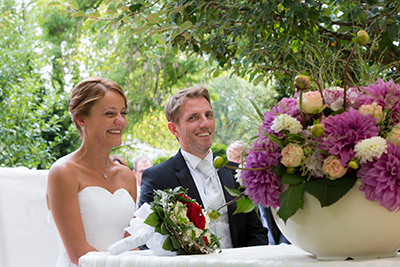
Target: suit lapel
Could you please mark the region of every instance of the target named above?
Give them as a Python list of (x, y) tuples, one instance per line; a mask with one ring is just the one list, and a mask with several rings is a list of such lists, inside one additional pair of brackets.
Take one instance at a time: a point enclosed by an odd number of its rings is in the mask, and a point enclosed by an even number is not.
[(187, 190), (188, 195), (193, 199), (195, 199), (198, 203), (200, 206), (204, 207), (198, 191), (193, 178), (190, 172), (180, 151), (180, 149), (177, 154), (174, 157), (174, 161), (175, 175), (178, 181), (183, 188)]
[[(230, 195), (226, 189), (225, 190), (225, 186), (232, 189), (236, 189), (234, 179), (232, 179), (232, 172), (229, 168), (225, 167), (222, 167), (218, 172), (218, 173), (221, 183), (226, 201), (227, 202), (228, 202), (234, 199), (235, 197)], [(237, 233), (238, 223), (238, 216), (233, 216), (234, 211), (236, 210), (237, 204), (236, 202), (235, 202), (227, 206), (228, 210), (228, 216), (232, 241), (234, 245), (234, 246), (238, 244), (238, 237)]]
[(234, 181), (232, 178), (232, 172), (226, 167), (222, 167), (218, 172), (219, 177), (222, 185), (225, 198), (227, 202), (233, 199), (234, 199), (234, 197), (230, 195), (227, 191), (224, 186), (228, 187), (229, 188), (234, 189), (236, 188), (234, 182)]

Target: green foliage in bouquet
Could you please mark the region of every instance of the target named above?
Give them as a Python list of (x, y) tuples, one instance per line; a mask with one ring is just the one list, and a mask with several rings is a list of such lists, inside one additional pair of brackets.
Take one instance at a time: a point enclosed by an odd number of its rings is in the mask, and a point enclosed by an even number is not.
[(163, 249), (170, 251), (177, 251), (179, 255), (196, 254), (208, 254), (213, 252), (220, 248), (220, 244), (217, 236), (211, 233), (209, 226), (209, 219), (207, 214), (196, 201), (188, 197), (186, 191), (181, 187), (176, 187), (175, 189), (157, 190), (154, 191), (154, 201), (149, 205), (154, 212), (149, 215), (145, 221), (145, 223), (155, 228), (155, 232), (168, 236), (163, 245)]

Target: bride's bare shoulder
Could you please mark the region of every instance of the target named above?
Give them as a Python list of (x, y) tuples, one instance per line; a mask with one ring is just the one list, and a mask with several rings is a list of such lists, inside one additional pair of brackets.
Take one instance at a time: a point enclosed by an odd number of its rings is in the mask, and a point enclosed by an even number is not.
[(73, 154), (69, 154), (65, 156), (60, 158), (54, 162), (49, 171), (49, 179), (54, 179), (58, 180), (61, 179), (65, 179), (62, 177), (74, 177), (74, 172), (76, 172), (76, 169), (79, 168), (79, 164), (75, 161), (75, 158)]

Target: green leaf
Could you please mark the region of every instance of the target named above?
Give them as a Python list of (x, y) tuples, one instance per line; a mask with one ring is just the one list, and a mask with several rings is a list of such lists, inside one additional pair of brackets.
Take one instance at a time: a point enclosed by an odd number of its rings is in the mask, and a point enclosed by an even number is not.
[(86, 30), (96, 21), (94, 20), (86, 20), (84, 24), (84, 29)]
[(171, 218), (167, 216), (164, 218), (164, 222), (168, 223), (168, 225), (169, 225), (173, 228), (178, 228), (178, 227), (175, 222), (173, 222)]
[(78, 11), (80, 12), (71, 13), (71, 17), (78, 17), (85, 16), (86, 15), (84, 11)]
[(144, 222), (145, 223), (153, 227), (155, 227), (160, 224), (162, 223), (162, 222), (158, 216), (155, 212), (152, 212), (152, 213), (148, 215), (148, 216)]
[(286, 172), (287, 169), (283, 164), (279, 163), (273, 170), (274, 173), (280, 177), (284, 177), (283, 176)]
[(58, 1), (53, 1), (51, 2), (46, 6), (51, 7), (61, 5)]
[(289, 184), (293, 185), (298, 184), (304, 182), (305, 178), (298, 172), (296, 172), (292, 174), (286, 172), (282, 177), (281, 185), (282, 184)]
[(237, 199), (237, 207), (234, 213), (234, 214), (243, 213), (247, 213), (252, 211), (256, 207), (251, 199), (249, 199), (245, 197), (241, 197), (238, 201)]
[(294, 53), (297, 53), (299, 46), (299, 41), (297, 40), (293, 40), (292, 45), (292, 49)]
[(180, 248), (181, 247), (181, 243), (179, 241), (175, 236), (170, 236), (170, 240), (171, 239), (174, 250), (176, 250)]
[(88, 17), (96, 19), (97, 18), (101, 17), (100, 13), (98, 11), (94, 11), (92, 12), (87, 12), (86, 14)]
[(117, 13), (116, 5), (115, 2), (113, 2), (109, 4), (107, 8), (107, 11), (105, 11), (109, 14), (112, 14)]
[(224, 186), (225, 188), (231, 196), (235, 196), (236, 197), (241, 195), (242, 193), (242, 192), (236, 189), (232, 189), (227, 187), (228, 186)]
[(138, 34), (136, 35), (138, 35), (148, 30), (151, 26), (150, 24), (144, 24), (143, 27), (139, 27), (134, 29), (135, 30), (130, 31), (130, 35)]
[(140, 9), (142, 6), (142, 4), (133, 4), (129, 6), (129, 10), (132, 12), (136, 12), (136, 11), (140, 10)]
[(74, 1), (70, 1), (66, 4), (68, 4), (68, 6), (75, 10), (79, 10), (79, 5)]
[(192, 22), (188, 20), (189, 21), (185, 21), (184, 23), (179, 26), (180, 33), (181, 32), (182, 32), (189, 28), (189, 27), (193, 26), (193, 23)]
[(131, 24), (131, 21), (128, 17), (124, 16), (122, 19), (124, 22), (129, 24), (130, 22)]
[(353, 187), (357, 179), (356, 176), (347, 175), (335, 180), (323, 179), (314, 179), (310, 180), (305, 183), (305, 191), (316, 197), (320, 201), (321, 207), (325, 207), (331, 205), (335, 203)]
[(288, 219), (296, 213), (298, 209), (303, 208), (304, 204), (304, 183), (300, 183), (295, 185), (290, 185), (288, 189), (279, 196), (280, 207), (277, 213), (280, 218), (282, 218), (285, 223)]
[(173, 251), (174, 249), (173, 243), (171, 237), (172, 236), (168, 236), (164, 243), (163, 244), (162, 248), (169, 251)]
[(268, 135), (270, 134), (266, 135), (272, 142), (281, 148), (284, 148), (284, 141), (282, 140), (278, 137), (274, 135)]
[(303, 144), (305, 141), (305, 137), (303, 135), (299, 134), (292, 134), (288, 133), (287, 136), (287, 140), (284, 142), (283, 143), (285, 146), (290, 143), (298, 143)]
[(390, 38), (388, 33), (387, 32), (383, 32), (382, 35), (382, 37), (379, 43), (379, 49), (383, 51), (384, 51), (387, 49), (388, 51), (393, 44), (391, 39)]
[(163, 235), (168, 235), (169, 233), (168, 228), (167, 230), (166, 223), (164, 222), (162, 223), (161, 224), (160, 229), (160, 233)]
[(185, 21), (184, 23), (179, 26), (179, 30), (176, 31), (171, 37), (171, 39), (175, 39), (176, 35), (177, 36), (187, 29), (193, 25), (191, 21)]
[(256, 111), (262, 121), (264, 118), (263, 113), (261, 111), (258, 107), (256, 103), (255, 103), (253, 99), (249, 99), (250, 102)]
[(148, 16), (147, 15), (147, 19), (148, 19), (150, 23), (157, 24), (159, 23), (159, 18), (153, 14), (152, 14)]
[(394, 40), (399, 31), (398, 28), (399, 30), (399, 25), (395, 23), (394, 23), (388, 27), (388, 36), (390, 40)]

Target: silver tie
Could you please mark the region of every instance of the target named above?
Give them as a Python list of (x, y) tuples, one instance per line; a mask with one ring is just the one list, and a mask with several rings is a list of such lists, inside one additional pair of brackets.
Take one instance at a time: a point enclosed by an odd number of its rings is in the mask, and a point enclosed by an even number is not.
[(209, 202), (209, 208), (216, 210), (217, 209), (225, 203), (222, 190), (221, 189), (218, 182), (215, 169), (209, 162), (205, 160), (201, 160), (197, 167), (204, 174), (206, 178), (205, 183), (205, 188), (208, 204)]
[[(212, 209), (216, 210), (224, 204), (225, 204), (225, 199), (222, 191), (218, 181), (218, 176), (216, 175), (216, 171), (213, 165), (205, 160), (201, 160), (197, 167), (206, 177), (205, 183), (206, 203), (208, 203), (208, 210)], [(216, 221), (210, 221), (210, 228), (213, 233), (217, 235), (220, 239), (221, 248), (233, 248), (232, 243), (229, 224), (228, 213), (227, 206), (218, 211), (222, 214)]]

